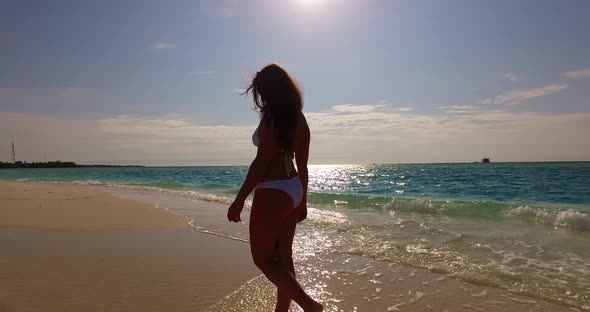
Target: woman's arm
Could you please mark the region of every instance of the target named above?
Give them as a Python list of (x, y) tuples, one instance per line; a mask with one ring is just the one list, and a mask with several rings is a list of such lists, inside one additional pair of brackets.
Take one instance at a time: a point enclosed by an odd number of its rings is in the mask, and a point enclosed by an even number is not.
[(269, 132), (266, 126), (261, 123), (258, 130), (259, 142), (256, 156), (249, 167), (246, 178), (235, 199), (229, 208), (227, 216), (230, 222), (240, 222), (241, 220), (240, 216), (245, 200), (259, 182), (263, 179), (265, 174), (267, 171), (269, 163), (273, 156), (273, 153), (276, 149), (268, 134)]
[(308, 181), (308, 170), (307, 166), (309, 153), (310, 137), (310, 131), (307, 123), (302, 113), (301, 125), (298, 129), (297, 138), (299, 139), (296, 143), (295, 151), (295, 155), (298, 173), (300, 179), (303, 186), (303, 199), (301, 203), (297, 208), (299, 212), (298, 222), (303, 221), (307, 216), (307, 203)]
[(252, 191), (256, 185), (261, 181), (268, 166), (268, 161), (262, 157), (257, 153), (257, 155), (249, 167), (246, 178), (236, 197), (236, 201), (244, 202), (247, 197)]

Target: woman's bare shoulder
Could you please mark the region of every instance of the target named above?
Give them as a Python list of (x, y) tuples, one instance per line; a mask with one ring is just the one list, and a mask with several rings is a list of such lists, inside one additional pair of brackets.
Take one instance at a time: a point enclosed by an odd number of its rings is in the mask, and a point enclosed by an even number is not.
[(300, 147), (306, 146), (309, 144), (310, 136), (310, 130), (306, 119), (303, 113), (300, 113), (297, 124), (295, 136), (295, 144)]
[(305, 116), (302, 111), (298, 119), (298, 122), (297, 131), (309, 134), (309, 127)]

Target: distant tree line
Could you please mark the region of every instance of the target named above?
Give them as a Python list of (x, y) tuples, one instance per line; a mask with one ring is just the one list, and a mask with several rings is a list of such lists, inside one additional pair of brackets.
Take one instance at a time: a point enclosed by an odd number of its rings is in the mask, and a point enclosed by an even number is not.
[(93, 168), (112, 167), (145, 167), (140, 165), (103, 165), (99, 164), (91, 165), (79, 165), (74, 162), (67, 162), (56, 160), (58, 161), (42, 162), (37, 162), (27, 163), (29, 162), (16, 161), (15, 163), (1, 162), (0, 160), (0, 169), (13, 168), (68, 168), (75, 167), (82, 168), (89, 167)]
[(0, 169), (7, 168), (59, 168), (78, 167), (77, 163), (71, 162), (64, 162), (57, 160), (58, 161), (40, 162), (35, 162), (29, 163), (27, 162), (17, 161), (14, 163), (0, 162)]

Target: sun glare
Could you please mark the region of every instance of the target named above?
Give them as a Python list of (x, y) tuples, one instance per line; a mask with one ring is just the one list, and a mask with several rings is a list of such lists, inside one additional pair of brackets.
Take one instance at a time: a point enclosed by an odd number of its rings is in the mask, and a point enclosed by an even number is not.
[(297, 0), (298, 3), (303, 7), (307, 9), (315, 9), (321, 7), (325, 2), (325, 0)]

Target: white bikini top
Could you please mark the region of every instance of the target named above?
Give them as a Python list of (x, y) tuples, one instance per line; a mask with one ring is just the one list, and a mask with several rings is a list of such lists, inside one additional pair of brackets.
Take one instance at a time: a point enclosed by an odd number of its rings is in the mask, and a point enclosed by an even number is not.
[(252, 136), (252, 141), (255, 146), (258, 147), (259, 143), (259, 137), (258, 132), (259, 134), (259, 129), (258, 126)]
[[(294, 158), (294, 154), (291, 152), (285, 152), (284, 155), (285, 155), (284, 159), (285, 167), (287, 170), (287, 172), (289, 172), (293, 165), (292, 164), (292, 159)], [(252, 142), (257, 148), (258, 146), (260, 141), (259, 134), (259, 127), (257, 127), (252, 136)]]

